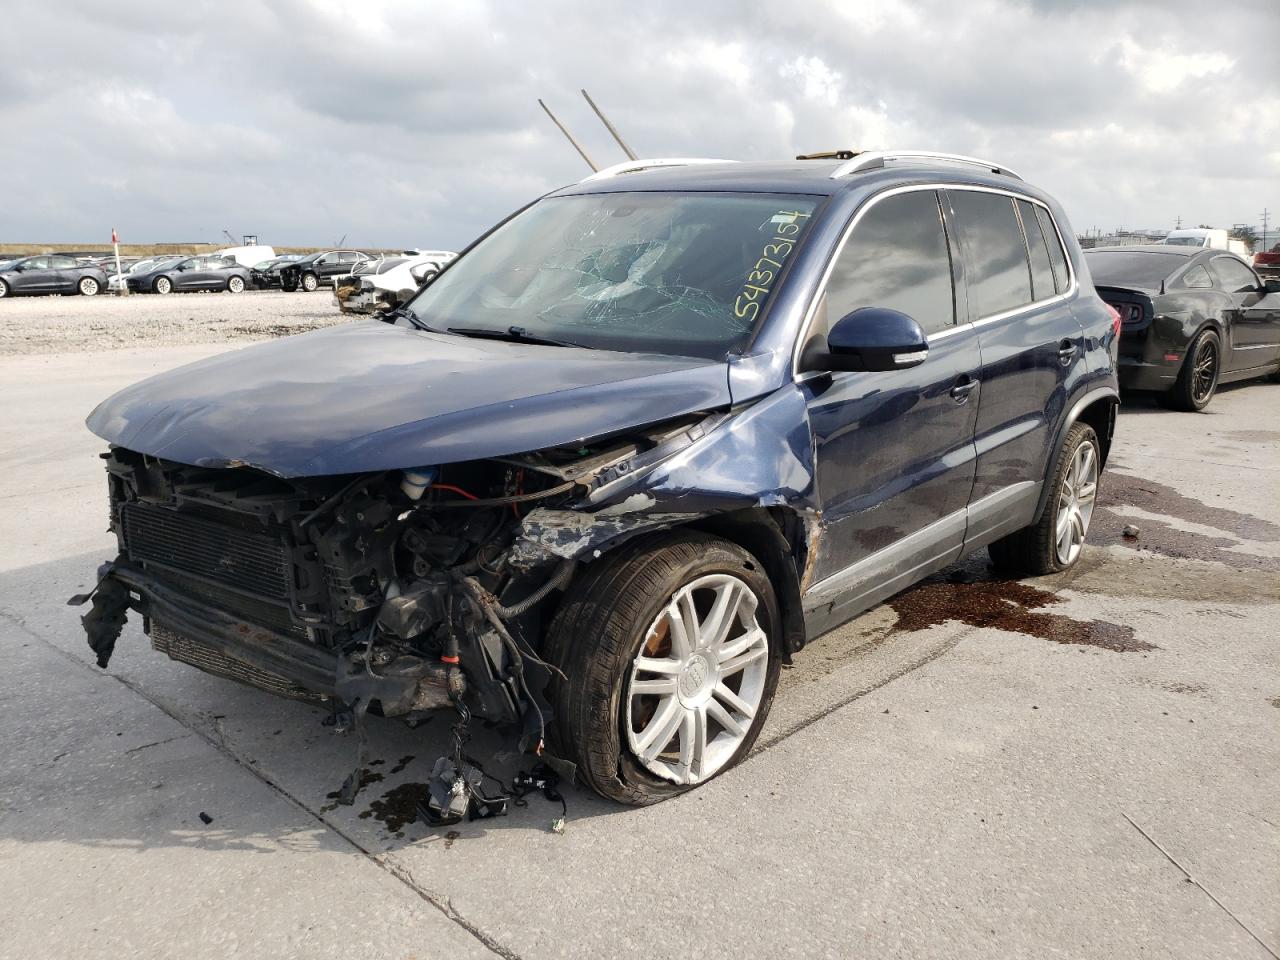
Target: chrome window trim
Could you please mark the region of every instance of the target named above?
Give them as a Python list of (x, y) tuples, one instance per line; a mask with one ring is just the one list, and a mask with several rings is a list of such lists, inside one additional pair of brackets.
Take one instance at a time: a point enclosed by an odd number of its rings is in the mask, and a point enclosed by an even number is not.
[(826, 293), (831, 274), (851, 235), (867, 211), (884, 199), (901, 194), (924, 191), (964, 191), (992, 193), (1026, 201), (1044, 208), (1054, 228), (1069, 271), (1069, 282), (1065, 292), (965, 323), (958, 323), (949, 328), (929, 335), (926, 340), (931, 343), (967, 329), (971, 330), (992, 323), (998, 322), (1041, 307), (1068, 300), (1078, 292), (1079, 282), (1077, 273), (1053, 211), (1043, 201), (1016, 191), (987, 186), (950, 183), (909, 184), (891, 188), (871, 197), (857, 210), (838, 241), (807, 308), (792, 349), (792, 380), (797, 383), (809, 379), (809, 375), (821, 371), (800, 371), (799, 364), (801, 351), (811, 333), (819, 305)]

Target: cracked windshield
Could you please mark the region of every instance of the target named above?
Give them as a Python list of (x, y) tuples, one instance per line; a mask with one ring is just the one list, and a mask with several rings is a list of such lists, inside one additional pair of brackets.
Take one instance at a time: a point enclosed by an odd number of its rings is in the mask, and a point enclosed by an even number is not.
[(745, 343), (813, 214), (818, 198), (792, 195), (738, 194), (615, 193), (545, 198), (501, 227), (447, 271), (408, 306), (419, 323), (433, 330), (613, 350), (718, 358)]

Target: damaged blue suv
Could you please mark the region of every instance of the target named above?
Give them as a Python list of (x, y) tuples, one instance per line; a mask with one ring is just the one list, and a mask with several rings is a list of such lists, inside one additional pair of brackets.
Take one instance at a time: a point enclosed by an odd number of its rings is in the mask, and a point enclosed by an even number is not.
[[(904, 151), (784, 162), (656, 160), (625, 163), (541, 198), (488, 232), (409, 302), (378, 318), (257, 345), (156, 376), (108, 398), (87, 420), (103, 440), (118, 557), (104, 565), (84, 623), (99, 663), (105, 667), (130, 610), (138, 612), (156, 650), (212, 673), (331, 708), (362, 724), (367, 712), (412, 720), (442, 709), (508, 726), (523, 747), (561, 760), (603, 796), (645, 804), (691, 789), (745, 757), (766, 719), (782, 666), (812, 638), (980, 547), (1009, 574), (1043, 574), (1075, 564), (1086, 536), (1117, 413), (1117, 316), (1098, 296), (1058, 203), (997, 163)], [(459, 791), (479, 789), (457, 768)]]

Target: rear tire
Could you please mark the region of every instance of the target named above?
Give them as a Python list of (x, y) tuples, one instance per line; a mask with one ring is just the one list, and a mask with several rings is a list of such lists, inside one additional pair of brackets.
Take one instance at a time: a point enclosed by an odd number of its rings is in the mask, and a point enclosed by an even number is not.
[(1095, 431), (1087, 423), (1077, 422), (1069, 429), (1060, 449), (1050, 479), (1050, 496), (1038, 521), (989, 545), (988, 553), (993, 564), (1000, 573), (1013, 577), (1038, 576), (1065, 570), (1077, 561), (1081, 553), (1095, 505), (1101, 470), (1100, 446)]
[(1215, 394), (1221, 368), (1221, 340), (1213, 329), (1204, 329), (1196, 336), (1188, 349), (1174, 386), (1160, 397), (1161, 404), (1169, 408), (1189, 412), (1197, 412), (1205, 409)]
[(93, 296), (99, 293), (100, 286), (97, 280), (91, 277), (82, 277), (78, 283), (77, 287), (79, 294), (87, 296)]
[(9, 295), (10, 291), (8, 284), (4, 281), (0, 279), (0, 298), (3, 298)]
[(586, 566), (572, 583), (550, 627), (548, 657), (564, 671), (569, 681), (556, 678), (552, 686), (554, 748), (576, 763), (582, 780), (602, 796), (632, 805), (648, 805), (685, 792), (735, 765), (750, 751), (764, 723), (775, 692), (781, 664), (781, 620), (773, 588), (760, 563), (738, 545), (702, 533), (681, 531), (638, 540)]

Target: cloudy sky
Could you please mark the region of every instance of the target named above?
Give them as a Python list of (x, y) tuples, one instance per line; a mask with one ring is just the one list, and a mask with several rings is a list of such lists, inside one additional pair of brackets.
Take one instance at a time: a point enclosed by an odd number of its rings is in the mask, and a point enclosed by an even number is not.
[(312, 2), (6, 0), (0, 32), (0, 241), (97, 241), (116, 224), (124, 241), (215, 240), (226, 230), (280, 244), (405, 245), (459, 247), (510, 210), (589, 171), (536, 105), (542, 96), (602, 165), (623, 158), (577, 91), (586, 86), (640, 156), (692, 155), (764, 159), (834, 148), (927, 148), (994, 158), (1059, 196), (1078, 231), (1097, 227), (1256, 223), (1266, 205), (1280, 221), (1280, 3), (1264, 0), (1209, 4), (1179, 0), (968, 0), (705, 3), (650, 0), (644, 3)]

